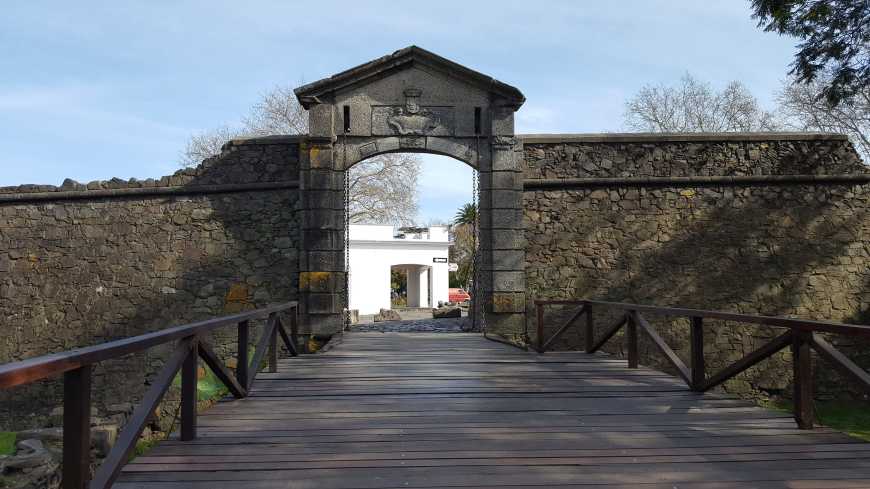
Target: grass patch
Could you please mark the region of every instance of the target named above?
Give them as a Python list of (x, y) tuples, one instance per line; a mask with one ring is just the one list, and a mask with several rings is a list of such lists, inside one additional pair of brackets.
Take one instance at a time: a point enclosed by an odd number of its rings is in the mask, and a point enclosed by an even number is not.
[(127, 461), (131, 461), (137, 457), (144, 455), (149, 452), (152, 448), (158, 444), (162, 440), (155, 438), (150, 439), (140, 439), (136, 444), (134, 450)]
[[(197, 380), (197, 401), (212, 401), (217, 400), (227, 395), (230, 391), (224, 385), (214, 374), (209, 368), (203, 367), (206, 374)], [(181, 375), (179, 372), (173, 380), (172, 385), (177, 388), (181, 388)]]
[[(870, 442), (870, 402), (864, 401), (815, 401), (814, 406), (817, 423), (836, 430), (841, 431), (854, 437)], [(792, 413), (793, 405), (790, 401), (774, 400), (761, 401), (762, 407)]]
[(4, 432), (0, 431), (0, 456), (5, 455), (12, 455), (15, 451), (16, 433), (12, 432)]

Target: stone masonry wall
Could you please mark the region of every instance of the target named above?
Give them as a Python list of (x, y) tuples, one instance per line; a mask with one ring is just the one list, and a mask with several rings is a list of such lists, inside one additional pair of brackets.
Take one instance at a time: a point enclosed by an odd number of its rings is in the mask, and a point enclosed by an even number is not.
[[(93, 182), (84, 186), (67, 180), (62, 187), (29, 186), (0, 189), (0, 363), (108, 341), (206, 318), (296, 299), (298, 243), (297, 203), (298, 143), (291, 138), (233, 142), (226, 147), (223, 155), (159, 180)], [(112, 404), (134, 402), (145, 392), (147, 376), (161, 367), (171, 345), (96, 366), (93, 392), (94, 402), (100, 410)], [(49, 381), (0, 392), (0, 425), (39, 425), (48, 411), (59, 403), (61, 393), (58, 381)], [(215, 339), (219, 351), (235, 351), (235, 332), (229, 331)], [(167, 193), (140, 195), (142, 191)]]
[[(586, 298), (667, 306), (674, 306), (863, 323), (870, 321), (870, 185), (835, 184), (671, 185), (622, 183), (525, 192), (526, 270), (529, 298)], [(869, 172), (845, 138), (798, 136), (763, 137), (683, 136), (681, 141), (667, 136), (614, 136), (579, 138), (529, 138), (525, 139), (526, 182), (544, 179), (697, 176), (865, 174)], [(715, 371), (760, 346), (777, 330), (710, 321), (706, 336), (708, 371)], [(791, 379), (790, 361), (784, 352), (726, 385), (731, 391), (784, 390)], [(688, 321), (651, 317), (647, 318), (684, 359), (688, 361)], [(834, 339), (854, 359), (870, 364), (865, 342), (856, 344), (844, 337)], [(642, 363), (665, 369), (664, 359), (641, 334)], [(566, 312), (553, 308), (545, 320), (553, 329)], [(609, 352), (621, 353), (624, 339), (616, 337), (609, 344)], [(572, 333), (567, 335), (562, 347), (578, 347), (580, 338)], [(606, 325), (608, 313), (598, 310), (594, 316), (599, 327)], [(530, 331), (534, 331), (535, 317), (529, 304)], [(819, 376), (833, 376), (828, 369), (819, 368)]]

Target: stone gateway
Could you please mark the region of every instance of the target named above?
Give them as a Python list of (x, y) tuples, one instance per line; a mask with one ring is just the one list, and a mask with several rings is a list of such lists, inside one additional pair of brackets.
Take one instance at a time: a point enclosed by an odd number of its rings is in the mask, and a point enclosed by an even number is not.
[[(5, 362), (96, 343), (272, 303), (298, 299), (303, 309), (303, 331), (325, 337), (342, 332), (347, 297), (345, 171), (356, 163), (377, 154), (408, 151), (448, 155), (479, 171), (480, 253), (475, 311), (488, 334), (523, 343), (534, 328), (531, 300), (581, 297), (867, 323), (870, 301), (870, 175), (845, 135), (800, 133), (515, 135), (514, 115), (526, 99), (518, 89), (413, 46), (297, 89), (296, 94), (310, 116), (310, 134), (232, 140), (218, 156), (159, 180), (111, 180), (81, 184), (67, 180), (62, 186), (30, 185), (0, 189), (0, 361)], [(163, 362), (144, 356), (98, 366), (93, 399), (101, 410), (123, 398), (133, 403), (144, 391), (141, 372), (151, 372)], [(3, 424), (42, 424), (47, 399), (60, 399), (58, 385), (39, 384), (0, 393)], [(748, 352), (765, 332), (716, 327), (707, 339), (717, 344), (711, 365), (723, 364)], [(757, 369), (728, 384), (729, 389), (782, 389), (790, 378), (785, 361), (776, 359), (765, 369)], [(678, 323), (660, 329), (672, 344), (679, 344)], [(840, 345), (860, 352), (862, 344)]]

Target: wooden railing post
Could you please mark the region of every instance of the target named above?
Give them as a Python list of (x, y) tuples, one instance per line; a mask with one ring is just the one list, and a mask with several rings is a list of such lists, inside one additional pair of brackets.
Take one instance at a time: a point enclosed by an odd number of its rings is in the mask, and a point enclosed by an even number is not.
[(594, 346), (594, 325), (592, 313), (593, 312), (592, 305), (588, 303), (585, 304), (586, 310), (585, 339), (585, 349), (586, 353), (592, 353)]
[(638, 330), (636, 318), (637, 312), (635, 311), (629, 311), (628, 322), (626, 326), (626, 346), (629, 368), (638, 368), (639, 364), (638, 353)]
[(704, 340), (703, 321), (703, 317), (691, 317), (691, 324), (690, 347), (691, 363), (691, 387), (693, 391), (700, 392), (704, 391), (704, 384), (706, 380), (705, 375)]
[(811, 352), (812, 338), (812, 333), (803, 331), (793, 331), (792, 349), (794, 380), (794, 411), (795, 419), (800, 429), (812, 429), (814, 424), (813, 393), (812, 362)]
[(537, 317), (536, 332), (536, 349), (538, 353), (543, 353), (544, 337), (544, 306), (540, 303), (536, 303), (536, 313)]
[(291, 340), (297, 352), (302, 351), (299, 344), (298, 337), (298, 307), (294, 307), (292, 315), (290, 319), (290, 334)]
[(248, 356), (249, 334), (249, 321), (246, 320), (238, 323), (238, 348), (236, 372), (236, 377), (239, 384), (247, 390), (251, 387), (248, 384), (248, 369), (249, 361)]
[(90, 470), (90, 422), (92, 366), (87, 365), (64, 373), (63, 452), (63, 469), (62, 477), (63, 489), (87, 489)]
[(269, 324), (271, 324), (271, 329), (267, 333), (270, 335), (268, 356), (269, 372), (272, 373), (277, 373), (277, 348), (278, 326), (277, 312), (269, 315)]
[(181, 428), (180, 439), (183, 441), (189, 441), (196, 438), (197, 412), (196, 414), (197, 404), (198, 357), (198, 344), (195, 338), (191, 343), (191, 347), (182, 365), (181, 412)]

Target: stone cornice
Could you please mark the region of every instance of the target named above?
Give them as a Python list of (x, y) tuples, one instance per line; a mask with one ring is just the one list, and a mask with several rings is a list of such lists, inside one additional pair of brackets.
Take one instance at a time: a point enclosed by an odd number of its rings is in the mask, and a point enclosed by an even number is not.
[(614, 187), (687, 187), (720, 186), (771, 186), (794, 185), (859, 185), (870, 184), (870, 174), (848, 174), (844, 175), (771, 175), (749, 176), (702, 176), (680, 177), (639, 177), (595, 178), (531, 179), (526, 179), (523, 183), (524, 191), (538, 191)]
[(744, 142), (787, 141), (843, 141), (848, 140), (847, 136), (842, 134), (811, 132), (724, 132), (720, 133), (601, 133), (579, 134), (521, 134), (516, 136), (525, 144), (593, 143), (647, 143), (670, 142)]
[(299, 188), (299, 181), (283, 181), (281, 182), (269, 182), (237, 184), (196, 185), (125, 188), (109, 189), (33, 192), (0, 194), (0, 204), (11, 204), (45, 202), (49, 203), (74, 200), (92, 200), (122, 198), (215, 194), (295, 189)]

